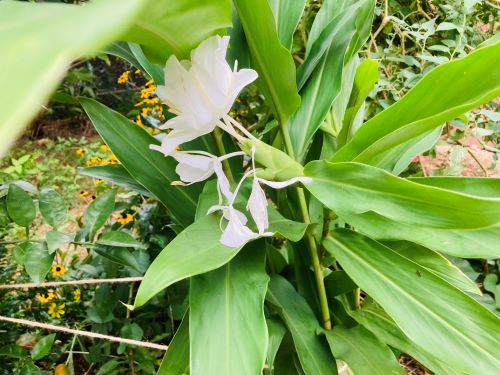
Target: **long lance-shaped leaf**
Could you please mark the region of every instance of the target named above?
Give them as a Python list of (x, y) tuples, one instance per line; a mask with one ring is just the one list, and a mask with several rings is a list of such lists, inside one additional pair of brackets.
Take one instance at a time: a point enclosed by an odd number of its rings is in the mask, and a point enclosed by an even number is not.
[(189, 301), (190, 301), (190, 349), (191, 355), (190, 374), (195, 375), (229, 375), (238, 374), (247, 375), (260, 374), (263, 368), (267, 351), (268, 335), (264, 312), (264, 301), (269, 278), (265, 270), (265, 254), (263, 241), (256, 241), (247, 247), (236, 257), (224, 266), (216, 270), (194, 277), (191, 281)]
[(219, 217), (215, 215), (209, 215), (200, 218), (183, 231), (163, 249), (150, 266), (147, 271), (137, 293), (134, 306), (138, 307), (143, 305), (150, 299), (165, 288), (174, 283), (185, 278), (210, 271), (223, 265), (233, 258), (242, 248), (233, 248), (225, 246), (220, 243), (221, 230)]
[(500, 66), (497, 59), (500, 54), (500, 41), (494, 44), (479, 48), (467, 56), (436, 67), (417, 83), (401, 100), (368, 121), (357, 131), (352, 140), (335, 154), (332, 161), (355, 161), (367, 163), (372, 163), (373, 158), (409, 140), (427, 132), (441, 125), (445, 122), (500, 95)]
[(487, 374), (500, 367), (500, 357), (497, 350), (498, 338), (500, 334), (500, 320), (492, 313), (466, 294), (426, 269), (379, 243), (358, 233), (344, 229), (337, 229), (324, 242), (326, 250), (334, 256), (348, 274), (361, 288), (384, 308), (408, 337), (419, 346), (434, 354), (453, 367), (471, 374)]
[(421, 184), (438, 187), (481, 197), (500, 198), (500, 178), (467, 177), (455, 177), (451, 176), (449, 177), (421, 177), (409, 178), (408, 180)]
[(252, 64), (259, 74), (258, 83), (273, 109), (280, 122), (284, 124), (290, 116), (298, 107), (300, 100), (295, 82), (295, 66), (290, 51), (281, 45), (276, 29), (272, 12), (267, 0), (256, 0), (252, 1), (240, 0), (235, 0), (234, 4), (237, 10), (251, 54)]
[(395, 176), (383, 170), (368, 165), (356, 163), (332, 163), (324, 161), (315, 161), (306, 165), (304, 172), (306, 176), (312, 177), (312, 182), (305, 184), (306, 188), (325, 205), (338, 213), (359, 214), (371, 211), (395, 221), (407, 224), (412, 224), (445, 229), (472, 229), (492, 226), (500, 222), (500, 199), (477, 197), (431, 186), (415, 183)]
[(66, 70), (74, 59), (97, 52), (106, 44), (118, 37), (133, 20), (142, 7), (148, 1), (134, 0), (124, 2), (120, 0), (106, 0), (80, 6), (64, 4), (38, 4), (14, 1), (0, 1), (0, 81), (2, 85), (0, 96), (0, 155), (4, 153), (29, 121), (36, 115), (64, 75)]
[(500, 258), (500, 225), (472, 230), (452, 230), (433, 228), (410, 224), (406, 224), (388, 219), (373, 212), (368, 212), (361, 214), (353, 214), (341, 213), (340, 216), (348, 223), (365, 234), (375, 239), (392, 241), (397, 240), (407, 240), (421, 245), (438, 252), (462, 258)]
[(168, 350), (163, 359), (156, 375), (187, 375), (189, 372), (189, 358), (190, 354), (189, 335), (189, 313), (186, 313), (171, 342), (170, 342)]
[(292, 336), (296, 351), (305, 374), (310, 375), (323, 374), (321, 375), (337, 374), (335, 361), (332, 355), (325, 345), (322, 338), (315, 333), (321, 328), (312, 310), (305, 300), (293, 287), (287, 280), (280, 276), (274, 275), (271, 279), (267, 296), (267, 300), (277, 308), (280, 315), (286, 324)]
[(276, 23), (276, 27), (279, 39), (282, 45), (288, 49), (291, 50), (293, 42), (293, 35), (301, 18), (305, 5), (305, 0), (294, 0), (290, 1), (270, 0), (269, 3), (271, 7), (274, 17)]
[(174, 54), (181, 58), (187, 58), (190, 50), (194, 48), (201, 42), (210, 36), (216, 34), (223, 34), (226, 28), (231, 25), (231, 6), (229, 0), (213, 0), (209, 1), (189, 0), (178, 0), (174, 1), (149, 1), (148, 5), (129, 29), (124, 37), (125, 40), (132, 41), (143, 45), (144, 52), (152, 62), (163, 64), (170, 55)]
[(196, 208), (196, 203), (201, 187), (196, 185), (186, 186), (174, 186), (170, 184), (180, 178), (175, 172), (176, 162), (172, 157), (164, 157), (161, 153), (149, 149), (149, 144), (159, 144), (159, 141), (150, 135), (144, 130), (120, 114), (91, 99), (83, 98), (81, 102), (84, 109), (102, 138), (122, 163), (123, 167), (143, 186), (158, 198), (169, 210), (172, 216), (183, 226), (188, 226), (193, 220)]

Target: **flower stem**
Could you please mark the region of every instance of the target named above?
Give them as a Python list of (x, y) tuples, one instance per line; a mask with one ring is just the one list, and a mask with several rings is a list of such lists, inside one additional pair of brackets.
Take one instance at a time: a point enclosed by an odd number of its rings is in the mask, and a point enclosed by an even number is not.
[[(226, 151), (224, 146), (222, 137), (223, 135), (219, 128), (215, 127), (214, 132), (212, 133), (214, 141), (215, 141), (219, 156), (223, 156), (226, 155)], [(226, 159), (222, 161), (223, 168), (226, 175), (230, 183), (234, 183), (234, 179), (228, 159)]]

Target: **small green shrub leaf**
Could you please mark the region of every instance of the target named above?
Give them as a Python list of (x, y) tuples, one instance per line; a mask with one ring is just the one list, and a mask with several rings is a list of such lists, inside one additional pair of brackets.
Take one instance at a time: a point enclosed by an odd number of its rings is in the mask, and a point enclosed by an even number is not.
[(9, 188), (6, 202), (7, 210), (9, 215), (15, 223), (21, 226), (25, 227), (29, 227), (32, 223), (35, 217), (36, 213), (36, 208), (31, 197), (26, 191), (19, 187), (15, 184), (10, 184)]
[(110, 246), (121, 247), (139, 248), (143, 246), (141, 243), (134, 239), (134, 237), (128, 233), (121, 231), (111, 231), (102, 234), (95, 243), (97, 244)]
[(50, 254), (47, 247), (46, 247), (45, 243), (26, 243), (25, 247), (24, 266), (26, 271), (34, 283), (39, 284), (44, 280), (52, 265), (55, 253)]
[(38, 341), (34, 347), (31, 352), (31, 358), (35, 361), (41, 359), (47, 355), (52, 347), (56, 335), (55, 333), (46, 336), (42, 338)]
[(112, 189), (103, 193), (94, 200), (87, 208), (84, 213), (83, 218), (83, 223), (84, 225), (82, 229), (85, 234), (92, 240), (95, 234), (104, 224), (113, 211), (115, 207), (115, 203), (116, 189)]
[(40, 192), (39, 201), (39, 205), (40, 211), (43, 217), (47, 222), (47, 223), (53, 227), (56, 227), (64, 221), (66, 217), (67, 207), (62, 196), (54, 190), (50, 189), (44, 189)]

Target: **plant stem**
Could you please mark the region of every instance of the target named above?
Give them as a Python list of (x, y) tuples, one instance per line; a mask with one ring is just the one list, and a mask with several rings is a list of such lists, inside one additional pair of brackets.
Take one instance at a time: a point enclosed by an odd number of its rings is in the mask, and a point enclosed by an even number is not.
[[(214, 141), (215, 141), (219, 156), (222, 156), (227, 154), (224, 146), (222, 137), (223, 135), (221, 131), (216, 126), (213, 133), (212, 133)], [(224, 172), (230, 183), (234, 183), (234, 179), (228, 159), (226, 159), (222, 161)]]
[[(323, 323), (323, 327), (327, 330), (331, 330), (331, 321), (324, 282), (322, 271), (322, 267), (319, 260), (318, 250), (314, 236), (308, 230), (306, 237), (311, 256), (319, 298)], [(302, 188), (296, 188), (300, 208), (303, 218), (304, 223), (309, 224), (311, 223), (308, 211), (307, 204), (304, 192)]]

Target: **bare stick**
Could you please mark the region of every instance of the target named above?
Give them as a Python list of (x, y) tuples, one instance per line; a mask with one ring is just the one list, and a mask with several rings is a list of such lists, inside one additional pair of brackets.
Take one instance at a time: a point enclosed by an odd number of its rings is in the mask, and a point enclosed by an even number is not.
[(97, 279), (74, 280), (70, 281), (62, 281), (46, 282), (38, 284), (34, 283), (16, 284), (10, 284), (0, 285), (0, 289), (14, 289), (35, 288), (52, 287), (64, 285), (84, 285), (89, 284), (112, 283), (125, 283), (142, 281), (144, 277), (128, 277), (126, 278), (119, 278)]

